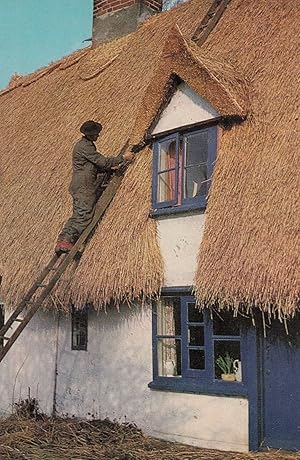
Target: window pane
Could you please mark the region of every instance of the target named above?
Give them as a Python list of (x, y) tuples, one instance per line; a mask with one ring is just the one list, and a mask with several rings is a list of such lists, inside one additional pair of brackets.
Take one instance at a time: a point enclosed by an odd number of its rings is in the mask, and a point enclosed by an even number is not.
[(205, 369), (205, 354), (204, 350), (196, 350), (190, 349), (189, 352), (189, 365), (190, 369), (197, 369), (201, 370)]
[(162, 171), (167, 170), (174, 168), (175, 168), (176, 160), (176, 139), (170, 139), (172, 140), (163, 141), (159, 143), (159, 152), (158, 171)]
[(158, 339), (157, 345), (158, 359), (158, 375), (168, 377), (177, 376), (181, 376), (181, 343), (180, 339)]
[(162, 335), (173, 336), (181, 334), (181, 319), (180, 312), (181, 314), (180, 303), (180, 298), (174, 297), (166, 297), (159, 300), (157, 304), (157, 335)]
[(88, 315), (87, 310), (77, 310), (73, 307), (72, 314), (72, 350), (87, 350), (88, 330)]
[(214, 335), (236, 336), (240, 336), (240, 323), (239, 319), (233, 316), (233, 312), (225, 311), (221, 311), (213, 314), (213, 327)]
[(189, 345), (194, 346), (204, 346), (204, 327), (202, 326), (189, 326)]
[(184, 144), (185, 146), (185, 166), (195, 165), (199, 165), (201, 163), (207, 163), (208, 155), (208, 132), (209, 131), (205, 130), (200, 132), (192, 134), (186, 135)]
[(188, 321), (191, 322), (197, 322), (202, 323), (203, 321), (203, 312), (196, 308), (196, 304), (194, 302), (192, 303), (188, 303)]
[(175, 170), (171, 170), (164, 173), (159, 173), (158, 175), (157, 194), (157, 201), (158, 203), (168, 201), (175, 200), (176, 196), (175, 197), (176, 183), (176, 172)]
[[(240, 341), (226, 341), (216, 340), (214, 343), (215, 371), (215, 378), (217, 379), (230, 380), (242, 381), (242, 367), (240, 349)], [(223, 375), (228, 375), (229, 373), (232, 377), (226, 377)]]
[(208, 188), (207, 173), (207, 164), (202, 164), (202, 165), (190, 167), (185, 169), (184, 180), (184, 198), (193, 198), (197, 196), (206, 196)]

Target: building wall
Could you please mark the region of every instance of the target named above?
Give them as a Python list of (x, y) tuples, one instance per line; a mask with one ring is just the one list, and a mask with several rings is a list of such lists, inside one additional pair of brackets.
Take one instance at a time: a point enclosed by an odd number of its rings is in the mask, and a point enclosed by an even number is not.
[(203, 234), (205, 221), (205, 214), (200, 213), (192, 215), (175, 216), (157, 219), (159, 241), (161, 253), (164, 261), (164, 286), (188, 286), (192, 285), (196, 269), (196, 260)]
[(39, 312), (34, 317), (14, 344), (11, 349), (0, 364), (0, 415), (6, 415), (10, 414), (15, 403), (27, 398), (29, 394), (33, 398), (38, 398), (41, 411), (50, 414), (53, 408), (53, 402), (55, 382), (55, 372), (57, 329), (57, 317), (51, 313)]
[(94, 0), (93, 13), (94, 18), (111, 12), (115, 11), (137, 4), (141, 7), (146, 6), (154, 11), (160, 11), (162, 8), (162, 0)]
[(211, 104), (197, 94), (185, 83), (181, 83), (178, 87), (170, 102), (169, 103), (162, 113), (160, 118), (157, 123), (152, 132), (154, 134), (162, 133), (169, 130), (197, 123), (215, 118), (220, 115)]
[(89, 336), (88, 351), (70, 351), (71, 336), (70, 321), (65, 318), (61, 323), (59, 339), (59, 355), (57, 385), (57, 409), (59, 414), (92, 418), (107, 418), (136, 423), (147, 434), (161, 438), (209, 448), (240, 451), (246, 451), (248, 442), (248, 403), (246, 399), (166, 392), (148, 389), (148, 384), (152, 379), (152, 329), (151, 310), (147, 308), (135, 307), (131, 309), (124, 307), (118, 312), (112, 309), (107, 313), (91, 314), (89, 320)]

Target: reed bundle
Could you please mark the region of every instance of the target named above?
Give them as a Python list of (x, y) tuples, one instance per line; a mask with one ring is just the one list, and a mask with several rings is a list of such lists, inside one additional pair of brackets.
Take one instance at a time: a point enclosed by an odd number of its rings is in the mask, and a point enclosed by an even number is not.
[(107, 420), (83, 421), (77, 421), (73, 419), (54, 419), (48, 418), (36, 421), (13, 417), (2, 419), (0, 425), (0, 454), (1, 460), (143, 460), (252, 460), (295, 460), (300, 458), (300, 454), (277, 451), (258, 453), (241, 454), (230, 452), (223, 452), (192, 447), (176, 443), (162, 441), (146, 436), (133, 425), (113, 423)]

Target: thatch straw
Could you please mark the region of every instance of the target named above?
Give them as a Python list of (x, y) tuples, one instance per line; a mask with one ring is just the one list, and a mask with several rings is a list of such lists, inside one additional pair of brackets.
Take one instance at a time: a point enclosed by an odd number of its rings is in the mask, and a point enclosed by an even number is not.
[[(98, 149), (108, 154), (117, 154), (128, 138), (136, 121), (142, 99), (160, 63), (160, 57), (171, 29), (177, 21), (184, 34), (191, 34), (210, 3), (206, 0), (200, 7), (197, 1), (151, 19), (127, 38), (120, 39), (91, 50), (87, 53), (83, 50), (24, 79), (16, 81), (17, 87), (1, 94), (0, 127), (2, 141), (1, 148), (0, 190), (1, 262), (3, 266), (3, 286), (7, 305), (12, 306), (22, 296), (51, 255), (58, 232), (71, 211), (71, 201), (68, 190), (71, 172), (71, 150), (73, 142), (78, 138), (78, 128), (84, 120), (94, 118), (101, 121), (104, 127)], [(144, 192), (144, 197), (140, 193), (119, 197), (114, 203), (110, 212), (113, 222), (100, 239), (95, 235), (98, 246), (94, 243), (87, 249), (81, 270), (83, 274), (76, 297), (83, 299), (90, 289), (84, 285), (93, 281), (95, 292), (106, 292), (108, 296), (112, 296), (111, 283), (104, 287), (102, 279), (92, 279), (88, 274), (91, 266), (105, 267), (108, 281), (115, 272), (116, 262), (113, 257), (108, 258), (108, 251), (103, 250), (103, 246), (110, 246), (115, 234), (125, 221), (133, 228), (142, 228), (141, 236), (128, 228), (133, 244), (124, 250), (124, 237), (115, 243), (114, 255), (121, 258), (124, 251), (128, 254), (128, 261), (123, 257), (122, 280), (118, 276), (125, 296), (148, 293), (162, 282), (163, 272), (158, 251), (155, 224), (150, 221), (146, 223), (146, 205), (150, 211), (149, 188), (151, 174), (149, 153), (140, 163), (141, 169), (133, 167), (134, 177), (127, 179)], [(136, 214), (144, 217), (136, 224), (134, 218)], [(121, 286), (116, 292), (116, 301), (121, 295)], [(155, 252), (143, 255), (147, 247)], [(140, 275), (142, 255), (144, 260), (142, 276)], [(131, 260), (131, 273), (127, 269), (127, 262)], [(146, 128), (140, 125), (140, 138)], [(122, 210), (118, 206), (118, 202), (123, 203)], [(95, 74), (94, 78), (82, 80)], [(22, 85), (34, 81), (31, 85)], [(127, 190), (125, 181), (123, 190)]]
[(66, 419), (46, 419), (37, 421), (13, 417), (2, 419), (0, 425), (0, 454), (1, 460), (121, 460), (240, 460), (296, 460), (300, 458), (300, 454), (281, 451), (275, 451), (256, 453), (244, 453), (224, 452), (187, 446), (182, 444), (162, 441), (146, 436), (133, 425), (113, 423), (107, 420), (96, 420), (91, 422)]
[(162, 260), (158, 246), (155, 222), (149, 219), (149, 214), (151, 195), (151, 180), (152, 152), (148, 148), (138, 158), (129, 171), (95, 235), (90, 243), (88, 250), (83, 256), (78, 268), (75, 272), (65, 298), (63, 298), (63, 289), (59, 290), (59, 296), (68, 303), (72, 302), (79, 306), (84, 306), (87, 302), (93, 304), (96, 308), (100, 308), (111, 302), (118, 304), (123, 300), (130, 302), (137, 298), (146, 298), (159, 290), (163, 283), (162, 275), (163, 271)]
[(200, 249), (198, 269), (195, 280), (197, 297), (200, 304), (219, 302), (219, 307), (247, 308), (258, 307), (269, 314), (293, 316), (299, 307), (300, 275), (299, 265), (300, 247), (299, 219), (300, 213), (299, 110), (299, 67), (298, 52), (300, 48), (299, 37), (299, 3), (277, 0), (271, 3), (266, 0), (252, 1), (236, 1), (231, 2), (219, 24), (203, 47), (203, 52), (216, 57), (220, 56), (246, 75), (251, 85), (251, 115), (243, 125), (222, 134), (209, 202), (204, 238)]
[[(199, 266), (195, 281), (197, 297), (200, 303), (219, 301), (220, 308), (228, 306), (239, 307), (241, 302), (258, 306), (266, 311), (277, 309), (284, 314), (294, 314), (299, 290), (299, 184), (297, 91), (299, 38), (297, 17), (299, 10), (296, 3), (273, 0), (271, 9), (268, 0), (232, 0), (218, 24), (200, 50), (190, 40), (211, 4), (211, 0), (193, 0), (169, 12), (156, 15), (131, 35), (88, 51), (82, 50), (27, 77), (16, 79), (8, 89), (0, 94), (0, 130), (2, 134), (0, 179), (1, 264), (3, 268), (3, 287), (7, 303), (11, 305), (20, 298), (51, 255), (58, 232), (70, 213), (71, 201), (67, 190), (71, 172), (70, 157), (71, 146), (78, 136), (78, 127), (86, 119), (95, 118), (102, 122), (104, 129), (98, 148), (106, 154), (116, 154), (130, 136), (131, 143), (141, 140), (165, 99), (171, 76), (177, 74), (218, 108), (224, 115), (249, 115), (244, 124), (223, 133), (209, 203), (206, 229), (199, 257)], [(91, 299), (99, 308), (107, 302), (155, 294), (162, 285), (163, 269), (157, 243), (155, 224), (146, 218), (150, 208), (150, 151), (143, 153), (124, 179), (121, 189), (83, 257), (70, 289), (68, 276), (61, 284), (60, 292), (66, 303), (75, 299), (81, 304)]]

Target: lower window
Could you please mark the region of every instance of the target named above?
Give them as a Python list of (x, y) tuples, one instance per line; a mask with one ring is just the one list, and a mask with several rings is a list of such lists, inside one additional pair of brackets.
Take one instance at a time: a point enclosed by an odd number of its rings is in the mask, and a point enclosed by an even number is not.
[(243, 374), (245, 345), (242, 333), (242, 325), (239, 318), (234, 318), (232, 312), (214, 312), (210, 310), (199, 311), (196, 307), (195, 297), (191, 296), (170, 295), (161, 297), (153, 307), (153, 381), (149, 386), (154, 388), (158, 387), (173, 390), (199, 391), (203, 389), (213, 393), (246, 394), (245, 379)]
[(82, 350), (87, 351), (88, 333), (88, 310), (86, 309), (82, 310), (78, 310), (73, 307), (72, 310), (72, 337), (71, 350)]

